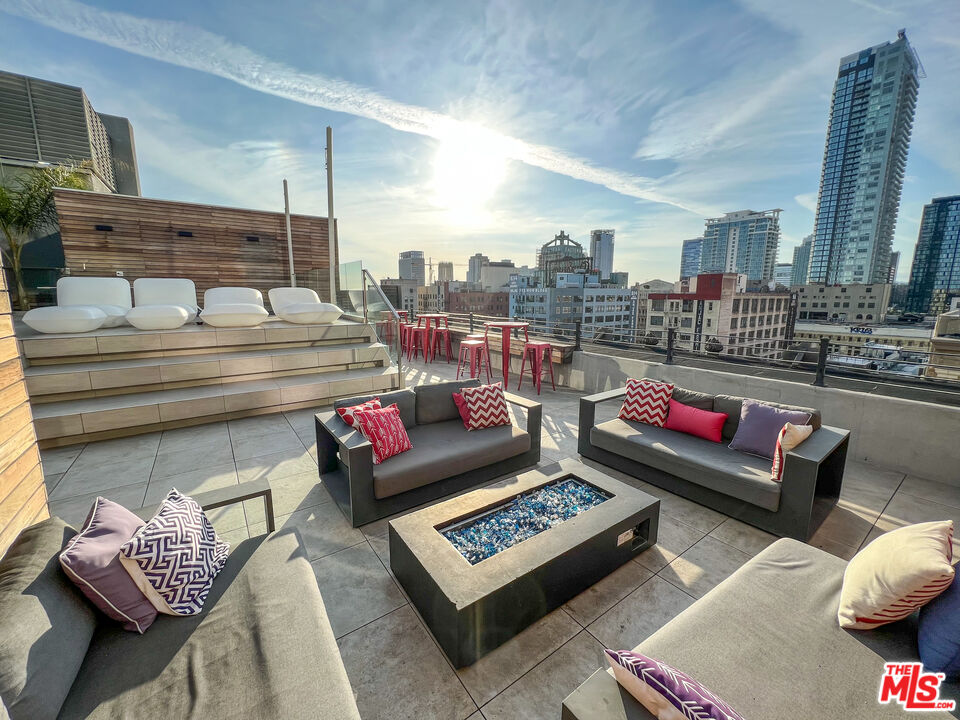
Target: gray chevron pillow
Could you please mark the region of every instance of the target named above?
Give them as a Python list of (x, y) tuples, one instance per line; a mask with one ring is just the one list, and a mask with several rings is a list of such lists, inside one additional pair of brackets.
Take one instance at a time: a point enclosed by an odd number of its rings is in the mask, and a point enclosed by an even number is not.
[(193, 499), (172, 489), (155, 515), (128, 541), (121, 546), (120, 561), (139, 588), (160, 613), (175, 615), (192, 615), (200, 612), (215, 577), (225, 567), (230, 546), (221, 540), (201, 508)]

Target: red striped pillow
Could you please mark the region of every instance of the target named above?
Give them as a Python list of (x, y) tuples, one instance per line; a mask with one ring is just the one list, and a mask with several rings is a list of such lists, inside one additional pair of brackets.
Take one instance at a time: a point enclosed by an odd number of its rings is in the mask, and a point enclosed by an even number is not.
[(469, 412), (468, 430), (473, 430), (511, 424), (504, 393), (500, 381), (491, 385), (483, 385), (475, 387), (462, 388), (461, 393)]
[(644, 378), (639, 380), (630, 378), (626, 382), (626, 396), (619, 414), (620, 418), (654, 425), (658, 427), (664, 427), (668, 413), (669, 404), (674, 386), (670, 384)]
[(871, 629), (905, 618), (946, 590), (953, 581), (955, 573), (952, 561), (953, 522), (948, 520), (906, 526), (884, 534), (873, 541), (852, 559), (845, 570), (838, 611), (838, 619), (841, 627), (851, 629)]
[(371, 444), (373, 448), (373, 463), (376, 465), (393, 456), (411, 449), (412, 444), (401, 419), (397, 405), (393, 404), (381, 409), (359, 410), (355, 411), (355, 418), (361, 433)]
[(355, 419), (354, 415), (357, 410), (366, 410), (381, 409), (380, 397), (376, 397), (369, 401), (353, 406), (342, 407), (336, 408), (336, 412), (345, 423), (352, 427), (356, 427)]

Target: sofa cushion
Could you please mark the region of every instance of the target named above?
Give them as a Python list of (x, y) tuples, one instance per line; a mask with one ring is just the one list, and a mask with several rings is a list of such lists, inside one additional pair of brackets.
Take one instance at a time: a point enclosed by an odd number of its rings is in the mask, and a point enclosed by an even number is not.
[[(742, 403), (745, 398), (736, 396), (718, 395), (714, 399), (713, 411), (724, 412), (728, 414), (728, 418), (724, 425), (722, 437), (727, 443), (733, 440), (740, 422)], [(777, 408), (804, 412), (811, 415), (810, 423), (816, 431), (821, 427), (821, 415), (819, 410), (798, 406), (788, 405), (774, 402), (762, 401), (767, 405)]]
[[(0, 562), (0, 699), (13, 720), (52, 720), (56, 718), (82, 664), (97, 624), (94, 610), (60, 568), (58, 557), (65, 543), (77, 533), (56, 517), (24, 529)], [(137, 640), (141, 636), (124, 633)]]
[(676, 401), (695, 408), (710, 411), (714, 411), (714, 396), (709, 394), (674, 386), (671, 398)]
[(340, 399), (334, 402), (334, 409), (338, 408), (361, 404), (378, 397), (383, 407), (393, 404), (397, 405), (404, 427), (409, 430), (416, 424), (416, 395), (412, 389), (402, 389), (385, 393), (377, 393)]
[(642, 423), (626, 421), (618, 418), (597, 425), (591, 429), (590, 441), (595, 446), (716, 491), (772, 511), (778, 510), (780, 498), (780, 484), (770, 480), (770, 461), (732, 450), (722, 444)]
[(451, 395), (466, 387), (475, 387), (479, 385), (479, 379), (472, 378), (461, 381), (451, 381), (420, 385), (413, 388), (416, 395), (416, 423), (420, 425), (451, 420), (460, 417), (457, 407)]
[(960, 678), (960, 581), (955, 577), (949, 588), (921, 609), (919, 616), (918, 643), (921, 660), (928, 671), (945, 673), (949, 678)]
[(845, 562), (821, 550), (790, 539), (781, 539), (757, 555), (712, 591), (640, 644), (636, 650), (682, 669), (718, 694), (747, 718), (776, 718), (780, 720), (809, 720), (813, 718), (842, 718), (846, 720), (883, 720), (908, 716), (898, 704), (880, 705), (876, 697), (885, 661), (917, 660), (916, 624), (906, 621), (889, 625), (867, 633), (842, 630), (835, 621)]
[(665, 428), (670, 430), (689, 434), (719, 443), (721, 439), (722, 427), (727, 417), (725, 413), (718, 413), (693, 407), (679, 402), (671, 398)]
[(282, 530), (277, 533), (244, 541), (236, 546), (198, 615), (179, 617), (160, 615), (150, 632), (142, 636), (125, 633), (113, 624), (101, 624), (63, 708), (60, 720), (135, 718), (203, 718), (209, 720), (256, 718), (359, 720), (359, 714), (312, 570), (295, 530)]
[(531, 438), (526, 431), (512, 424), (475, 431), (466, 431), (460, 417), (456, 419), (412, 428), (408, 433), (415, 448), (373, 468), (374, 496), (379, 500), (522, 454), (531, 448)]

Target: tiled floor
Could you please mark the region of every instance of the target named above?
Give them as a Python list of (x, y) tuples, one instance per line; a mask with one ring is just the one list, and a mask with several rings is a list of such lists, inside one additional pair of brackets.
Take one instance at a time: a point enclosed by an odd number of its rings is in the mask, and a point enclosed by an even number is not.
[[(470, 667), (457, 671), (450, 665), (390, 572), (385, 520), (357, 529), (351, 528), (318, 481), (312, 410), (305, 410), (46, 451), (42, 453), (52, 512), (71, 522), (81, 522), (98, 493), (131, 507), (158, 502), (171, 486), (188, 493), (228, 486), (249, 479), (267, 477), (273, 486), (278, 527), (297, 526), (303, 538), (364, 719), (520, 720), (558, 717), (561, 699), (602, 664), (602, 647), (634, 647), (773, 541), (771, 535), (610, 469), (599, 468), (662, 499), (659, 543)], [(960, 489), (850, 461), (847, 466), (841, 502), (810, 542), (846, 559), (879, 533), (913, 522), (949, 518), (960, 524)], [(542, 465), (576, 455), (578, 392), (544, 390)], [(265, 531), (262, 503), (218, 511), (213, 520), (219, 532), (231, 543)], [(407, 385), (453, 377), (453, 366), (438, 364), (406, 368)], [(617, 413), (613, 402), (603, 412)]]

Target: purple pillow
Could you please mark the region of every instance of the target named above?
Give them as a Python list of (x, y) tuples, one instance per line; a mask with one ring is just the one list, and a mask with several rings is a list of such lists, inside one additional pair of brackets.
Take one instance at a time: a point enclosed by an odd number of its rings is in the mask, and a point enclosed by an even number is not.
[(96, 607), (109, 617), (120, 622), (125, 630), (143, 633), (154, 622), (158, 611), (138, 588), (119, 560), (119, 550), (144, 524), (142, 520), (122, 506), (99, 496), (95, 501), (79, 533), (69, 541), (59, 557), (62, 569)]
[(605, 649), (607, 659), (619, 684), (623, 687), (655, 717), (661, 720), (678, 717), (693, 718), (700, 720), (744, 720), (741, 715), (708, 689), (686, 674), (666, 664), (636, 652)]
[(795, 425), (808, 425), (812, 416), (805, 412), (779, 408), (746, 398), (742, 403), (739, 426), (728, 448), (770, 459), (774, 456), (778, 436), (785, 424), (789, 422)]
[(156, 514), (120, 548), (120, 560), (130, 577), (159, 612), (174, 615), (192, 615), (200, 612), (214, 580), (226, 564), (230, 545), (220, 539), (198, 503), (174, 488), (167, 495)]

